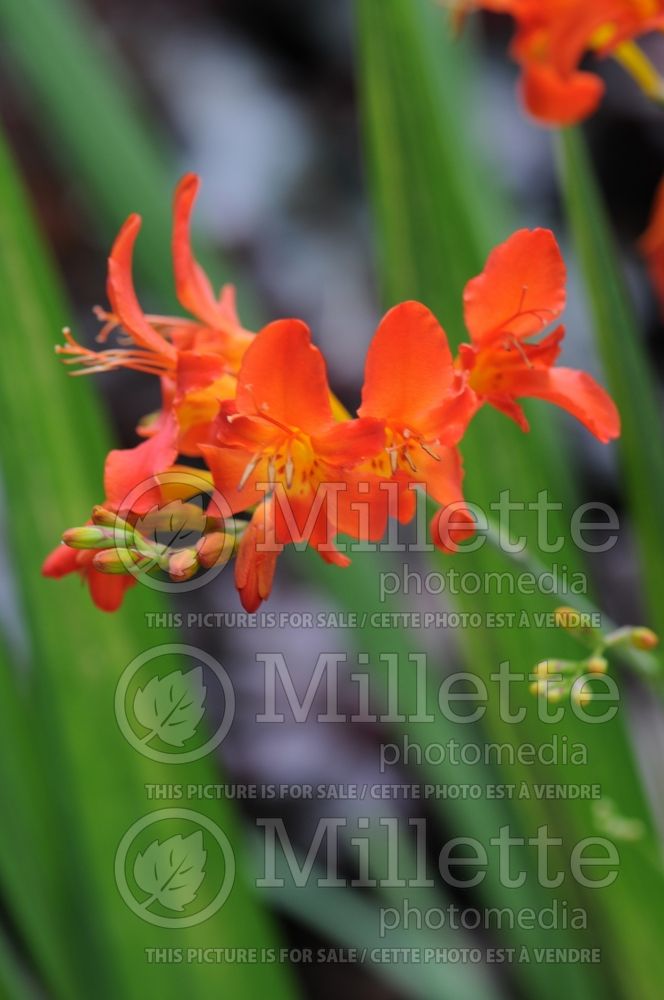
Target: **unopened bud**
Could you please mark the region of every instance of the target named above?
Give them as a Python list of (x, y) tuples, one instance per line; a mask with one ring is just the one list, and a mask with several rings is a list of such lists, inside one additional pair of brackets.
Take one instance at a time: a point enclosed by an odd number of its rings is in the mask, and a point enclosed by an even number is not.
[(555, 685), (547, 684), (546, 695), (547, 700), (551, 702), (557, 702), (561, 700), (565, 692), (565, 688), (561, 685)]
[(637, 627), (632, 630), (632, 645), (636, 648), (642, 650), (651, 650), (657, 647), (659, 643), (659, 637), (654, 631), (646, 627)]
[(591, 656), (585, 663), (586, 670), (590, 673), (599, 674), (606, 674), (608, 669), (608, 662), (603, 656)]
[(586, 642), (599, 638), (600, 634), (598, 629), (592, 623), (592, 616), (587, 612), (582, 612), (567, 606), (563, 606), (556, 609), (554, 613), (555, 624), (580, 640)]
[(63, 542), (71, 548), (80, 549), (103, 549), (107, 548), (113, 544), (112, 536), (105, 529), (92, 525), (87, 525), (66, 530), (62, 537)]
[(213, 532), (203, 536), (198, 542), (196, 548), (200, 565), (207, 569), (219, 564), (226, 564), (232, 555), (235, 543), (232, 535), (220, 532)]
[(554, 613), (555, 623), (558, 627), (566, 629), (577, 628), (581, 622), (581, 615), (579, 611), (571, 607), (563, 606), (557, 608)]
[(197, 572), (199, 568), (199, 563), (196, 550), (192, 549), (180, 549), (168, 559), (168, 572), (172, 580), (176, 582), (183, 582), (192, 578)]
[(584, 707), (592, 701), (592, 692), (586, 686), (584, 681), (580, 680), (573, 685), (571, 692), (571, 697), (574, 702), (581, 707)]
[(649, 651), (654, 649), (659, 643), (659, 638), (655, 632), (649, 628), (645, 627), (622, 626), (606, 637), (605, 644), (608, 647), (612, 647), (628, 645), (639, 650)]
[(118, 518), (116, 514), (100, 505), (96, 505), (92, 511), (92, 517), (94, 524), (101, 526), (114, 527)]
[(103, 573), (120, 575), (130, 573), (133, 567), (139, 568), (150, 563), (150, 560), (135, 550), (111, 548), (96, 554), (92, 561), (93, 567)]
[(544, 678), (555, 675), (576, 673), (578, 666), (577, 661), (572, 661), (553, 658), (540, 661), (533, 669), (534, 676)]

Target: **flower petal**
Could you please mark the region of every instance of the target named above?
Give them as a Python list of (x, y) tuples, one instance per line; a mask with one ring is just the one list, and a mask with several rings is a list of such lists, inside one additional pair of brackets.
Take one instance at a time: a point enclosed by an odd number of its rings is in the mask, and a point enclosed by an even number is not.
[(191, 243), (191, 216), (200, 185), (199, 176), (189, 172), (180, 181), (176, 190), (174, 202), (174, 222), (172, 244), (172, 250), (177, 296), (183, 307), (205, 324), (214, 328), (227, 323), (230, 315), (235, 315), (234, 302), (227, 290), (219, 302), (216, 298), (210, 281), (202, 268), (194, 258)]
[(590, 115), (598, 108), (605, 90), (605, 86), (601, 78), (594, 74), (582, 71), (576, 71), (563, 76), (551, 65), (531, 63), (525, 69), (521, 84), (524, 103), (528, 111), (538, 120), (554, 126), (570, 126), (578, 123)]
[(91, 597), (96, 607), (105, 612), (112, 613), (118, 610), (122, 603), (127, 590), (138, 581), (131, 575), (124, 575), (106, 574), (90, 568), (87, 574), (87, 579)]
[(603, 444), (618, 437), (620, 433), (620, 417), (614, 402), (608, 394), (591, 376), (584, 372), (565, 368), (552, 368), (550, 369), (529, 369), (522, 372), (511, 389), (515, 397), (533, 397), (546, 400), (564, 409), (575, 417), (589, 429)]
[(317, 456), (330, 464), (340, 468), (352, 468), (383, 451), (385, 444), (385, 433), (384, 424), (380, 421), (369, 418), (362, 418), (336, 423), (326, 431), (312, 439), (312, 446)]
[(255, 612), (263, 601), (267, 599), (271, 592), (277, 559), (282, 547), (273, 544), (270, 551), (260, 551), (259, 546), (270, 545), (269, 539), (274, 535), (273, 526), (274, 510), (272, 501), (267, 501), (257, 507), (240, 543), (235, 564), (235, 581), (243, 608), (250, 613)]
[[(253, 454), (245, 449), (201, 444), (200, 450), (212, 474), (215, 488), (225, 501), (226, 509), (234, 514), (249, 509), (264, 499), (267, 488), (266, 460), (259, 463), (252, 470)], [(266, 489), (262, 490), (257, 487), (257, 483), (266, 483)], [(244, 479), (247, 479), (241, 489), (239, 488)], [(247, 469), (251, 473), (247, 477)]]
[(303, 322), (293, 319), (275, 321), (264, 328), (255, 338), (246, 352), (238, 376), (236, 403), (238, 411), (247, 415), (257, 414), (289, 427), (298, 427), (308, 433), (320, 433), (333, 422), (325, 362), (321, 353), (312, 343), (309, 329)]
[(465, 321), (474, 343), (483, 345), (488, 341), (507, 335), (518, 338), (528, 337), (543, 330), (559, 317), (565, 306), (566, 298), (566, 268), (552, 231), (544, 229), (524, 230), (516, 232), (505, 242), (491, 252), (483, 273), (469, 282), (464, 293)]
[(104, 475), (104, 485), (108, 506), (117, 511), (126, 511), (129, 500), (132, 512), (144, 512), (160, 502), (161, 497), (157, 475), (170, 467), (177, 456), (177, 425), (172, 412), (163, 417), (160, 429), (151, 437), (134, 448), (111, 451), (106, 460)]
[(107, 293), (115, 317), (137, 344), (171, 360), (175, 360), (176, 354), (175, 348), (149, 324), (135, 294), (132, 275), (133, 253), (134, 245), (141, 226), (141, 217), (133, 213), (125, 222), (113, 245), (108, 262)]
[(372, 339), (367, 355), (361, 407), (358, 412), (360, 416), (370, 416), (416, 428), (425, 420), (430, 411), (441, 405), (454, 380), (454, 371), (452, 357), (445, 332), (431, 311), (420, 302), (410, 301), (396, 306), (385, 315)]

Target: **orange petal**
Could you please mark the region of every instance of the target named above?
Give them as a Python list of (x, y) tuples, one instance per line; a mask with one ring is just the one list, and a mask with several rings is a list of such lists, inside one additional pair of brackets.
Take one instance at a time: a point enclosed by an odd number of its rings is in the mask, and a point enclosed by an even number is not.
[(524, 338), (540, 332), (558, 318), (565, 307), (566, 297), (565, 286), (566, 270), (556, 239), (551, 231), (544, 229), (528, 230), (524, 229), (516, 232), (505, 242), (491, 252), (483, 273), (469, 282), (464, 293), (464, 308), (466, 324), (474, 342), (481, 345), (495, 338), (506, 335)]
[(604, 444), (620, 436), (620, 417), (614, 402), (605, 390), (588, 373), (564, 368), (524, 370), (511, 388), (515, 397), (533, 397), (546, 400), (568, 411), (582, 423)]
[(445, 505), (463, 500), (462, 484), (463, 476), (463, 468), (460, 454), (456, 448), (436, 448), (439, 458), (438, 462), (423, 451), (418, 452), (416, 460), (417, 471), (412, 473), (412, 480), (421, 484), (425, 487), (427, 492), (437, 503)]
[(272, 500), (261, 504), (254, 513), (239, 546), (235, 566), (235, 581), (240, 597), (241, 603), (247, 612), (252, 613), (256, 611), (262, 602), (268, 598), (271, 592), (277, 559), (282, 547), (272, 546), (272, 551), (259, 551), (259, 545), (270, 545), (270, 539), (273, 535), (273, 521), (274, 513)]
[(110, 613), (117, 611), (122, 604), (126, 591), (138, 581), (131, 575), (115, 575), (103, 573), (91, 568), (87, 574), (87, 578), (91, 597), (94, 603), (100, 610)]
[(143, 512), (160, 502), (161, 496), (156, 476), (169, 468), (177, 456), (177, 427), (173, 414), (168, 414), (163, 420), (162, 425), (157, 433), (133, 449), (112, 450), (107, 457), (104, 474), (104, 485), (108, 505), (122, 513), (131, 495), (131, 510), (135, 512)]
[[(266, 462), (262, 460), (252, 471), (251, 466), (253, 458), (252, 452), (244, 449), (202, 444), (200, 450), (212, 474), (215, 488), (222, 496), (226, 504), (226, 509), (233, 513), (238, 513), (252, 507), (264, 499), (266, 490), (259, 490), (256, 483), (267, 483)], [(241, 490), (238, 487), (245, 477), (246, 481)], [(251, 473), (246, 479), (246, 472), (249, 468)]]
[(385, 425), (380, 421), (369, 418), (361, 418), (336, 423), (329, 429), (312, 439), (312, 446), (317, 456), (336, 467), (351, 468), (382, 452), (385, 446)]
[(312, 344), (309, 328), (299, 320), (289, 319), (274, 322), (262, 329), (252, 342), (245, 355), (238, 375), (238, 387), (236, 401), (238, 411), (247, 415), (258, 414), (289, 427), (298, 427), (308, 433), (320, 433), (333, 422), (325, 362), (321, 352)]
[(436, 547), (449, 554), (457, 553), (459, 544), (475, 535), (476, 523), (469, 509), (462, 506), (460, 501), (453, 506), (442, 508), (432, 517), (430, 524), (430, 532), (432, 540)]
[(64, 544), (60, 544), (47, 556), (42, 565), (41, 571), (43, 576), (58, 579), (80, 569), (78, 559), (79, 551), (72, 548)]
[(419, 302), (409, 301), (396, 306), (388, 312), (381, 322), (369, 346), (365, 369), (365, 378), (359, 415), (400, 423), (412, 428), (418, 428), (431, 410), (441, 405), (454, 380), (453, 362), (446, 335), (432, 312)]
[(208, 326), (215, 327), (228, 321), (229, 309), (228, 292), (220, 304), (216, 298), (210, 281), (202, 268), (194, 258), (191, 243), (191, 216), (200, 185), (200, 180), (196, 174), (188, 173), (180, 181), (176, 190), (174, 202), (174, 222), (172, 248), (177, 296), (182, 306)]
[(158, 333), (148, 322), (135, 294), (132, 275), (133, 253), (134, 246), (141, 224), (141, 217), (133, 213), (125, 222), (114, 243), (108, 262), (107, 293), (114, 315), (122, 326), (137, 344), (173, 361), (176, 356), (175, 348)]
[(605, 87), (603, 81), (595, 74), (582, 71), (575, 71), (563, 76), (553, 66), (530, 63), (525, 69), (521, 84), (522, 95), (527, 110), (539, 121), (555, 126), (569, 126), (579, 123), (597, 110), (604, 93)]

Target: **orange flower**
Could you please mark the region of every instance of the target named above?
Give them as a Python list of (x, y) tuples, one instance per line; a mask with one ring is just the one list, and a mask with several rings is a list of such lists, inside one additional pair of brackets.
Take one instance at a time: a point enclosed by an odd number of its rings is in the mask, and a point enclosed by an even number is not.
[[(362, 499), (370, 505), (378, 494), (379, 479), (357, 471), (359, 465), (384, 447), (384, 430), (379, 422), (367, 419), (335, 421), (323, 356), (311, 342), (309, 329), (298, 320), (282, 320), (264, 327), (246, 353), (240, 368), (235, 401), (224, 405), (216, 426), (216, 444), (201, 447), (217, 488), (233, 512), (242, 512), (262, 503), (268, 495), (274, 498), (268, 516), (264, 510), (257, 514), (242, 541), (237, 565), (241, 584), (247, 577), (256, 578), (264, 558), (257, 548), (257, 538), (266, 525), (273, 525), (272, 552), (279, 551), (285, 544), (305, 542), (313, 546), (326, 561), (346, 566), (349, 560), (335, 549), (333, 539), (338, 532), (360, 537), (360, 520), (352, 504)], [(240, 586), (242, 598), (254, 604), (255, 587)], [(370, 530), (378, 538), (384, 529), (384, 518)]]
[(661, 310), (664, 316), (664, 180), (662, 180), (657, 190), (649, 224), (640, 241), (640, 249), (647, 263), (652, 283), (659, 301)]
[[(74, 374), (92, 373), (124, 367), (161, 377), (165, 408), (174, 407), (180, 431), (180, 452), (193, 455), (198, 454), (198, 437), (206, 437), (206, 427), (218, 413), (220, 399), (232, 398), (235, 390), (235, 377), (243, 355), (255, 335), (241, 327), (235, 308), (235, 293), (232, 286), (225, 285), (217, 299), (207, 277), (193, 255), (191, 245), (190, 220), (200, 181), (194, 174), (187, 174), (180, 182), (175, 192), (172, 249), (177, 296), (180, 302), (195, 318), (187, 318), (146, 315), (138, 302), (132, 279), (133, 250), (141, 225), (141, 217), (135, 214), (128, 218), (115, 241), (108, 262), (107, 290), (112, 312), (96, 311), (106, 322), (98, 338), (103, 344), (115, 328), (121, 327), (135, 345), (94, 351), (77, 344), (69, 330), (65, 330), (66, 345), (56, 348), (69, 364), (82, 365)], [(154, 431), (149, 422), (138, 430), (147, 437)]]
[[(461, 461), (456, 447), (476, 407), (474, 393), (469, 392), (464, 380), (455, 368), (445, 332), (428, 308), (413, 300), (396, 306), (384, 317), (369, 347), (359, 416), (379, 419), (386, 429), (382, 454), (371, 459), (367, 466), (371, 471), (397, 483), (399, 488), (397, 513), (401, 521), (409, 521), (415, 513), (416, 497), (412, 486), (420, 483), (434, 500), (445, 506), (453, 504), (463, 507)], [(472, 534), (473, 518), (466, 512), (464, 531), (457, 526), (455, 542)]]
[(525, 431), (529, 425), (516, 399), (526, 397), (545, 399), (566, 410), (582, 422), (601, 441), (606, 443), (620, 434), (619, 415), (611, 398), (587, 373), (555, 366), (565, 329), (560, 325), (536, 344), (531, 341), (559, 318), (565, 306), (565, 266), (554, 236), (549, 230), (518, 231), (490, 254), (483, 273), (469, 282), (464, 293), (465, 319), (473, 343), (460, 348), (460, 365), (468, 374), (468, 383), (476, 394), (478, 406), (486, 401), (514, 419)]
[(664, 98), (664, 85), (651, 63), (633, 41), (636, 37), (664, 27), (664, 0), (475, 0), (464, 6), (508, 13), (516, 20), (517, 29), (511, 50), (523, 73), (521, 85), (523, 100), (528, 111), (541, 122), (562, 126), (579, 122), (597, 110), (604, 92), (604, 82), (595, 74), (579, 68), (586, 53), (614, 56), (634, 78), (648, 96), (660, 101)]

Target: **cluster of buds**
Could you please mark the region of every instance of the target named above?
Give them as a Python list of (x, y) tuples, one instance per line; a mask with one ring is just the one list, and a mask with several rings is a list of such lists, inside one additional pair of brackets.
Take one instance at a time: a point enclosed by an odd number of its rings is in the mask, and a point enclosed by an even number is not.
[(651, 629), (641, 626), (624, 626), (607, 633), (595, 625), (591, 614), (569, 607), (559, 607), (555, 612), (555, 623), (588, 648), (590, 652), (588, 656), (577, 660), (547, 659), (539, 662), (533, 669), (530, 692), (551, 702), (557, 702), (568, 696), (579, 706), (584, 707), (592, 701), (592, 678), (606, 674), (610, 664), (605, 654), (627, 648), (640, 651), (652, 651), (659, 643), (658, 637)]
[[(220, 518), (207, 516), (200, 506), (192, 503), (172, 503), (165, 507), (156, 507), (132, 523), (100, 505), (93, 508), (91, 523), (65, 531), (62, 540), (68, 548), (92, 553), (90, 564), (93, 570), (108, 575), (165, 574), (174, 582), (183, 582), (192, 578), (200, 571), (223, 566), (233, 557), (247, 523), (239, 520), (224, 521)], [(189, 540), (196, 535), (196, 541), (191, 544), (180, 544), (184, 539)], [(160, 541), (162, 533), (169, 536), (168, 542)]]
[[(134, 448), (110, 452), (105, 464), (103, 509), (128, 527), (102, 523), (97, 513), (91, 525), (65, 532), (66, 553), (57, 551), (47, 558), (43, 573), (56, 578), (76, 571), (86, 578), (96, 605), (113, 611), (136, 576), (158, 570), (176, 580), (189, 580), (209, 559), (235, 557), (235, 580), (244, 608), (253, 612), (270, 593), (278, 554), (289, 544), (310, 545), (329, 563), (346, 567), (350, 561), (334, 544), (339, 534), (363, 543), (381, 541), (390, 516), (405, 524), (416, 516), (416, 488), (438, 504), (430, 528), (433, 543), (451, 553), (475, 531), (475, 520), (463, 497), (460, 443), (477, 411), (488, 404), (514, 420), (525, 432), (529, 426), (519, 400), (530, 397), (546, 400), (571, 412), (603, 443), (619, 436), (620, 420), (610, 396), (586, 373), (556, 366), (565, 328), (557, 324), (566, 302), (566, 268), (554, 235), (549, 230), (520, 230), (490, 254), (483, 273), (469, 281), (463, 296), (469, 339), (454, 357), (443, 329), (426, 305), (411, 301), (395, 305), (382, 320), (368, 348), (361, 405), (354, 416), (341, 405), (329, 387), (325, 362), (306, 325), (297, 319), (281, 319), (254, 333), (239, 324), (233, 289), (226, 285), (218, 295), (192, 253), (189, 222), (200, 182), (187, 174), (176, 190), (172, 247), (177, 295), (189, 318), (144, 314), (133, 287), (132, 256), (141, 218), (132, 215), (120, 231), (109, 258), (108, 289), (111, 310), (96, 313), (104, 322), (98, 351), (79, 344), (68, 329), (57, 353), (80, 374), (127, 367), (160, 379), (162, 408), (139, 424), (136, 432), (144, 440)], [(190, 483), (208, 483), (224, 523), (203, 526), (201, 543), (184, 548), (155, 542), (144, 524), (146, 510), (167, 509), (172, 498), (184, 503), (199, 492)], [(105, 345), (116, 327), (125, 333), (114, 348)], [(228, 527), (236, 515), (245, 519), (239, 533)]]

